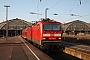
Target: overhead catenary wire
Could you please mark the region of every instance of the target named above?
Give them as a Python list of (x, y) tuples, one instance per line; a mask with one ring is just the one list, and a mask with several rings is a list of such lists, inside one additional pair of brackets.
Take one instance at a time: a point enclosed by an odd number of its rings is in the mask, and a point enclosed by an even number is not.
[(58, 2), (50, 8), (49, 7), (49, 11), (51, 9), (60, 3), (62, 0), (61, 0)]
[(85, 17), (90, 16), (90, 14), (86, 14), (88, 15), (78, 16), (76, 17), (71, 20), (82, 18)]
[(70, 8), (70, 13), (72, 11), (75, 5), (76, 1), (77, 0), (75, 0), (73, 5), (71, 9)]
[[(76, 16), (78, 16), (78, 18), (82, 18), (90, 15), (90, 14), (81, 16), (79, 15), (77, 15), (71, 14), (71, 12), (74, 8), (76, 1), (76, 0), (75, 1), (72, 8), (71, 7), (70, 14), (71, 21), (72, 19), (71, 15)], [(83, 4), (87, 3), (87, 1), (83, 3), (82, 4), (82, 0), (79, 0), (79, 5), (78, 6), (82, 5)], [(89, 1), (88, 0), (88, 2), (89, 2)]]
[(40, 1), (39, 3), (39, 0), (38, 1), (37, 9), (39, 14), (39, 9), (38, 8), (41, 2), (41, 0)]
[(71, 9), (70, 10), (70, 18), (72, 21), (71, 12), (74, 8), (76, 1), (77, 0), (75, 0), (73, 5)]
[[(30, 12), (26, 12), (16, 11), (7, 11), (9, 12), (20, 13), (28, 13)], [(0, 10), (1, 11), (5, 12), (4, 11), (4, 10)]]
[(66, 0), (65, 1), (65, 16), (66, 14)]
[(42, 0), (38, 0), (37, 11), (37, 18), (39, 18), (38, 13), (39, 15), (39, 6)]
[[(48, 9), (50, 10), (60, 3), (62, 0), (61, 0), (58, 2), (50, 8)], [(45, 14), (44, 12), (43, 14)]]
[[(38, 0), (38, 3), (37, 8), (39, 14), (39, 9), (40, 3), (44, 0)], [(75, 0), (73, 5), (71, 9), (70, 8), (70, 13), (71, 15), (71, 11), (74, 9), (76, 1), (77, 0)], [(63, 1), (61, 0), (58, 2), (50, 8), (49, 9), (49, 10), (53, 8), (61, 2)], [(9, 12), (22, 13), (28, 13), (30, 12), (26, 12), (16, 11), (9, 11)], [(79, 0), (79, 4), (80, 2), (81, 1), (82, 4), (85, 4), (89, 2), (87, 1), (83, 3), (81, 0)], [(66, 12), (66, 0), (65, 1), (65, 14)], [(0, 11), (4, 11), (5, 10), (0, 10)], [(37, 16), (39, 19), (38, 13)], [(42, 16), (44, 14), (43, 12)]]

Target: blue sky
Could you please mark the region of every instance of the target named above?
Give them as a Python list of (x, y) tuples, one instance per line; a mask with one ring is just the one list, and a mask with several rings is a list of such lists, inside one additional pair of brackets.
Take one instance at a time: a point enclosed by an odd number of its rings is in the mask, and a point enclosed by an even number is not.
[[(6, 7), (5, 9), (4, 5), (10, 5), (8, 12), (8, 19), (11, 20), (9, 19), (19, 18), (25, 20), (29, 22), (33, 21), (37, 21), (41, 19), (39, 18), (45, 18), (45, 9), (48, 8), (49, 8), (47, 11), (47, 17), (51, 19), (53, 19), (57, 21), (59, 21), (63, 23), (65, 23), (77, 20), (77, 19), (85, 22), (90, 23), (90, 0), (47, 0), (41, 0), (41, 3), (40, 0), (0, 0), (0, 22), (5, 21), (6, 17)], [(34, 12), (40, 14), (41, 14), (43, 15), (31, 14), (28, 12)], [(70, 14), (74, 14), (76, 16), (71, 16)], [(59, 14), (55, 16), (55, 15), (52, 14)], [(80, 2), (80, 1), (81, 1), (81, 5)]]

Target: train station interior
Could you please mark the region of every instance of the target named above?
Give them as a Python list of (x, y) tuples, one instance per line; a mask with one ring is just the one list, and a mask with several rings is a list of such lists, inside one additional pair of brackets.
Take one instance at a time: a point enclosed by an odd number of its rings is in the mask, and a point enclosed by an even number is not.
[[(8, 36), (14, 36), (21, 35), (22, 30), (26, 28), (27, 27), (31, 26), (31, 23), (24, 20), (23, 20), (16, 18), (17, 19), (8, 20)], [(6, 29), (7, 31), (6, 27), (7, 28), (6, 22), (7, 24), (7, 21), (3, 22), (1, 22), (0, 25), (0, 36), (3, 37), (1, 36), (5, 37), (6, 35)]]
[[(6, 30), (7, 26), (7, 21), (8, 23), (8, 36), (14, 36), (21, 35), (22, 30), (26, 28), (31, 26), (33, 24), (30, 22), (28, 22), (24, 20), (17, 18), (14, 19), (6, 21), (0, 23), (0, 37), (5, 37), (6, 36), (6, 32), (7, 28)], [(65, 23), (63, 24), (62, 22), (62, 27), (63, 33), (69, 35), (70, 34), (75, 35), (80, 34), (87, 35), (85, 34), (90, 34), (90, 23), (87, 23), (80, 20), (76, 20), (71, 22)]]
[(63, 33), (64, 33), (68, 35), (70, 34), (75, 35), (81, 34), (82, 35), (90, 34), (90, 23), (88, 23), (78, 20), (76, 20), (71, 22), (63, 24), (62, 23)]

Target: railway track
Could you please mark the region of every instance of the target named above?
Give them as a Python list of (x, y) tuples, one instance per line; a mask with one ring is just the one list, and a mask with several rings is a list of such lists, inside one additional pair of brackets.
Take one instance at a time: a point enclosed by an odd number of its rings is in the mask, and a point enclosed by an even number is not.
[(80, 43), (85, 45), (89, 45), (90, 47), (90, 41), (89, 37), (84, 37), (86, 38), (82, 37), (77, 36), (79, 37), (67, 36), (63, 36), (63, 41), (65, 41), (75, 43), (73, 42), (78, 43)]
[(45, 53), (49, 56), (54, 60), (82, 60), (78, 58), (71, 55), (67, 54), (63, 52), (49, 52), (51, 53), (43, 52)]
[[(66, 59), (73, 60), (83, 60), (77, 57), (75, 57), (66, 53), (62, 52), (51, 51), (47, 52), (48, 51), (43, 51), (44, 53), (50, 57), (55, 60), (68, 60)], [(77, 45), (78, 44), (68, 43), (70, 42), (66, 43), (68, 42), (63, 42), (64, 46), (73, 46)], [(78, 49), (80, 49), (79, 47)], [(36, 48), (37, 48), (37, 47), (36, 46)], [(75, 48), (76, 47), (74, 47), (74, 48)]]
[[(12, 60), (21, 60), (19, 59), (24, 60), (31, 60), (29, 59), (36, 60), (43, 60), (41, 59), (46, 60), (68, 60), (66, 59), (71, 60), (82, 60), (76, 57), (78, 56), (75, 57), (72, 55), (67, 54), (63, 52), (54, 52), (52, 51), (48, 53), (46, 51), (42, 51), (40, 50), (36, 47), (30, 43), (28, 41), (24, 40), (19, 36), (20, 37), (12, 37), (7, 39), (9, 40), (4, 43), (0, 43), (0, 59), (3, 60), (7, 60), (5, 59)], [(65, 47), (67, 49), (66, 47), (71, 48), (73, 48), (75, 51), (77, 45), (78, 50), (82, 49), (83, 52), (86, 48), (87, 53), (89, 53), (89, 49), (88, 51), (89, 47), (87, 46), (86, 46), (79, 44), (67, 42), (64, 41), (63, 43)], [(31, 53), (30, 49), (33, 51), (38, 58), (36, 58), (32, 52)], [(83, 48), (80, 48), (81, 47)]]
[[(38, 49), (43, 52), (40, 53), (44, 53), (45, 56), (50, 57), (52, 57), (48, 60), (54, 59), (52, 60), (68, 60), (66, 59), (71, 60), (81, 60), (79, 58), (72, 56), (63, 52), (53, 51), (49, 51), (49, 52), (45, 50), (43, 51), (38, 48)], [(33, 44), (32, 46), (34, 46)], [(37, 48), (37, 47), (36, 46), (36, 48)]]
[[(28, 42), (27, 47), (28, 49), (29, 47), (30, 51), (32, 49), (32, 53), (35, 55), (37, 59), (38, 60), (43, 60), (41, 59), (46, 60), (53, 60), (53, 59), (44, 53), (36, 47), (27, 41)], [(28, 50), (25, 50), (27, 54), (28, 54), (27, 51)], [(23, 48), (24, 48), (24, 47), (23, 46)], [(35, 53), (36, 54), (34, 54), (34, 53)], [(30, 49), (30, 48), (31, 48), (31, 49)]]
[[(80, 59), (72, 56), (63, 52), (53, 51), (40, 50), (39, 48), (35, 46), (35, 48), (39, 49), (41, 53), (49, 58), (51, 58), (48, 60), (68, 60), (66, 59), (71, 60), (80, 60)], [(34, 46), (33, 44), (32, 46)], [(34, 50), (34, 49), (33, 48), (33, 50)], [(43, 53), (44, 53), (45, 54), (43, 54)]]

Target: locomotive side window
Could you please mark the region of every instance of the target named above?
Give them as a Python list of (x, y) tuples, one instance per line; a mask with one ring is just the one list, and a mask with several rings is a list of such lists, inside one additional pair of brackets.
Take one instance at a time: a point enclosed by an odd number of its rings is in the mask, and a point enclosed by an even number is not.
[(44, 30), (60, 30), (60, 24), (44, 24)]

